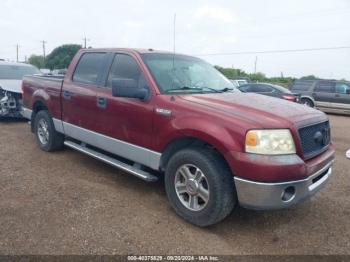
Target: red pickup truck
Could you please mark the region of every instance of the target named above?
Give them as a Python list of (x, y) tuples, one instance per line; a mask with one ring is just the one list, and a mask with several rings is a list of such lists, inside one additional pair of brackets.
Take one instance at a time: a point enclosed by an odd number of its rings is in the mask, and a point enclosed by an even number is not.
[(256, 94), (241, 93), (235, 89), (231, 82), (205, 61), (194, 57), (152, 50), (126, 49), (89, 49), (79, 51), (71, 63), (64, 78), (32, 76), (25, 77), (23, 83), (23, 108), (25, 117), (31, 120), (31, 128), (41, 149), (45, 151), (60, 150), (64, 145), (70, 147), (125, 171), (147, 181), (154, 181), (163, 176), (167, 195), (171, 205), (180, 216), (199, 226), (208, 226), (223, 219), (238, 205), (253, 209), (275, 209), (288, 207), (306, 199), (323, 187), (331, 174), (335, 153), (330, 137), (330, 127), (328, 119), (324, 113), (302, 105)]

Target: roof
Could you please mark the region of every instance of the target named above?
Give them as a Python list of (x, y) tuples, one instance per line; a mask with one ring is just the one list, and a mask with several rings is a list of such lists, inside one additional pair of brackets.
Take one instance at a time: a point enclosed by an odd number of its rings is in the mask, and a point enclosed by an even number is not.
[(15, 66), (25, 66), (32, 67), (32, 65), (24, 63), (15, 62), (1, 61), (0, 60), (0, 65), (4, 65)]
[[(173, 54), (173, 52), (169, 51), (159, 50), (155, 50), (151, 48), (146, 49), (144, 48), (88, 48), (86, 49), (82, 49), (82, 51), (89, 51), (94, 52), (92, 51), (109, 52), (116, 52), (121, 51), (132, 52), (136, 52), (140, 54), (151, 53), (160, 53), (169, 54)], [(178, 54), (177, 52), (176, 54)]]

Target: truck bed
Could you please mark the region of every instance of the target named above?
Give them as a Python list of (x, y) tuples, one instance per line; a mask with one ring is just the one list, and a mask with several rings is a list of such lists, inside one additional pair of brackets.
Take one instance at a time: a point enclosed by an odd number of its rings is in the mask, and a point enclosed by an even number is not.
[(23, 86), (26, 90), (23, 95), (23, 105), (25, 108), (32, 109), (34, 105), (34, 101), (36, 101), (36, 94), (45, 93), (45, 98), (46, 96), (48, 100), (44, 103), (50, 108), (48, 108), (51, 113), (53, 118), (61, 119), (61, 93), (64, 76), (35, 75), (33, 76), (25, 76), (23, 79)]

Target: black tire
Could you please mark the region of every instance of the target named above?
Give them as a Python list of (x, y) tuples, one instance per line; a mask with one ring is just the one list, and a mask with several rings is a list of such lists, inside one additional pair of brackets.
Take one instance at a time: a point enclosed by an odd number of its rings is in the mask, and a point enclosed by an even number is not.
[[(172, 156), (167, 166), (165, 177), (165, 184), (167, 196), (171, 205), (178, 215), (195, 225), (203, 227), (215, 224), (222, 220), (231, 213), (237, 202), (237, 197), (233, 177), (227, 164), (221, 156), (215, 151), (211, 149), (203, 147), (193, 147), (181, 150)], [(182, 203), (175, 188), (175, 182), (177, 171), (185, 165), (193, 165), (199, 168), (205, 176), (208, 185), (209, 199), (202, 210), (196, 211), (191, 210)]]
[[(64, 144), (64, 136), (56, 131), (51, 117), (48, 112), (49, 111), (43, 110), (38, 112), (35, 116), (34, 123), (34, 133), (36, 137), (37, 142), (39, 146), (43, 151), (50, 152), (62, 149)], [(40, 138), (38, 131), (40, 129), (39, 124), (42, 120), (43, 121), (48, 124), (47, 125), (48, 138), (46, 143), (43, 142)]]
[(314, 108), (314, 104), (312, 100), (308, 98), (302, 98), (301, 100), (301, 104), (303, 104), (309, 107)]

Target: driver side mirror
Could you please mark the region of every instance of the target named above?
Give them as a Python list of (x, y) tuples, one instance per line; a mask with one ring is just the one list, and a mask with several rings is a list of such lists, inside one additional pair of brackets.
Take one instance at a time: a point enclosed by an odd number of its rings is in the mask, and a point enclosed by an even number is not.
[(346, 94), (350, 95), (350, 89), (346, 89)]
[(138, 87), (138, 85), (137, 81), (133, 79), (123, 78), (117, 78), (112, 80), (112, 95), (115, 97), (138, 98), (136, 99), (146, 100), (149, 96), (149, 90), (146, 88), (142, 88)]

